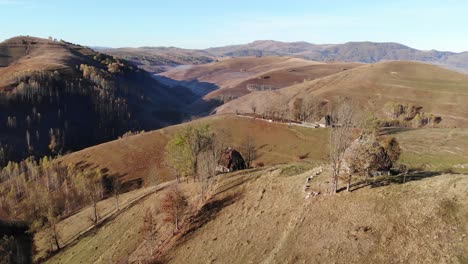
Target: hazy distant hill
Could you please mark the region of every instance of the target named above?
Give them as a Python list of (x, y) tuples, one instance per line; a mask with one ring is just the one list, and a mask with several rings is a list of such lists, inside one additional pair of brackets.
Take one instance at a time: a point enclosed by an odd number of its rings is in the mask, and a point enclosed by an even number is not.
[(107, 49), (105, 52), (128, 59), (153, 72), (158, 73), (169, 67), (184, 64), (200, 64), (210, 62), (222, 57), (267, 56), (289, 56), (302, 58), (315, 61), (332, 61), (353, 62), (372, 63), (389, 60), (405, 60), (426, 62), (443, 66), (450, 69), (464, 72), (468, 72), (468, 52), (460, 53), (448, 52), (432, 50), (428, 51), (417, 50), (401, 44), (395, 43), (351, 42), (343, 44), (323, 44), (319, 45), (306, 42), (282, 42), (270, 40), (259, 40), (248, 44), (209, 48), (204, 50), (189, 50), (174, 48), (146, 48), (124, 49)]
[(139, 48), (129, 48), (107, 49), (105, 48), (99, 49), (103, 52), (111, 55), (120, 57), (131, 61), (143, 69), (155, 73), (163, 72), (170, 68), (181, 65), (193, 65), (209, 63), (214, 61), (214, 56), (205, 51), (195, 50), (181, 49), (173, 47), (143, 47)]
[(145, 130), (154, 129), (180, 122), (184, 117), (180, 109), (197, 98), (187, 89), (179, 87), (168, 87), (158, 82), (149, 74), (124, 60), (115, 58), (78, 45), (65, 42), (29, 37), (15, 37), (0, 44), (0, 164), (9, 159), (23, 158), (30, 155), (42, 155), (80, 149), (116, 138), (129, 130)]

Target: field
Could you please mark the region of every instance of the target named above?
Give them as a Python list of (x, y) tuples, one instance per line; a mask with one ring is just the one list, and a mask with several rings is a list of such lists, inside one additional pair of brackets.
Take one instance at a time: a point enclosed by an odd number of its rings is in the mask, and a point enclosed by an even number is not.
[(320, 98), (327, 101), (334, 102), (339, 97), (346, 97), (384, 118), (383, 107), (387, 102), (408, 103), (423, 107), (423, 111), (442, 117), (441, 126), (450, 127), (465, 127), (468, 123), (468, 76), (463, 74), (447, 70), (436, 66), (414, 62), (394, 61), (362, 66), (312, 81), (306, 82), (288, 87), (274, 92), (258, 92), (252, 93), (223, 105), (217, 109), (217, 113), (251, 113), (251, 105), (257, 105), (257, 112), (262, 113), (265, 109), (282, 105), (292, 106), (295, 99), (309, 97)]
[(402, 155), (400, 158), (400, 163), (408, 164), (412, 167), (424, 170), (439, 171), (453, 171), (459, 173), (468, 173), (468, 129), (419, 129), (417, 130), (403, 130), (395, 134), (402, 148)]
[[(322, 195), (313, 198), (305, 199), (302, 190), (307, 173), (290, 176), (283, 176), (281, 168), (272, 168), (269, 172), (258, 175), (235, 175), (225, 180), (225, 185), (234, 186), (239, 182), (243, 182), (239, 186), (230, 188), (217, 198), (226, 203), (212, 219), (182, 240), (168, 255), (165, 260), (171, 263), (185, 263), (189, 261), (201, 263), (324, 263), (331, 261), (337, 263), (464, 263), (468, 256), (468, 240), (465, 235), (468, 229), (467, 177), (458, 175), (441, 175), (413, 181), (405, 184), (373, 185), (333, 197)], [(312, 187), (325, 183), (319, 177)]]
[[(410, 175), (407, 182), (402, 185), (399, 177), (379, 178), (364, 186), (334, 196), (321, 195), (306, 199), (303, 191), (305, 178), (311, 174), (310, 166), (302, 164), (282, 165), (220, 175), (215, 193), (205, 206), (192, 212), (194, 221), (173, 242), (170, 238), (171, 225), (162, 223), (163, 215), (159, 207), (164, 190), (151, 194), (100, 227), (50, 259), (47, 263), (104, 263), (126, 261), (137, 263), (150, 259), (148, 244), (142, 238), (141, 228), (143, 216), (147, 208), (152, 208), (158, 223), (158, 235), (155, 244), (167, 249), (162, 261), (169, 263), (289, 263), (326, 262), (332, 259), (337, 263), (373, 263), (377, 262), (392, 263), (464, 263), (468, 257), (468, 226), (467, 177), (462, 175), (436, 174)], [(325, 186), (330, 173), (326, 169), (311, 182), (311, 189), (318, 190)], [(196, 204), (196, 184), (184, 184), (180, 185), (192, 198), (191, 203)]]
[(242, 143), (249, 135), (254, 137), (259, 154), (254, 164), (262, 163), (266, 166), (297, 161), (324, 162), (327, 156), (327, 131), (323, 129), (311, 129), (300, 127), (290, 127), (285, 124), (273, 124), (260, 120), (256, 120), (230, 115), (223, 116), (212, 116), (187, 123), (137, 135), (95, 146), (65, 156), (60, 159), (64, 164), (73, 163), (90, 168), (100, 168), (106, 171), (108, 175), (117, 176), (124, 182), (136, 181), (142, 179), (145, 184), (156, 177), (159, 182), (173, 179), (174, 175), (164, 160), (165, 146), (169, 139), (182, 129), (190, 125), (208, 124), (225, 145), (241, 150)]
[[(333, 198), (326, 195), (330, 173), (326, 165), (328, 130), (291, 126), (231, 115), (204, 118), (184, 124), (124, 138), (62, 157), (62, 162), (73, 162), (86, 166), (106, 169), (108, 174), (120, 175), (122, 181), (127, 182), (143, 179), (145, 185), (159, 183), (158, 187), (144, 188), (121, 195), (121, 211), (116, 211), (114, 197), (103, 201), (98, 206), (106, 218), (98, 228), (92, 228), (88, 219), (91, 208), (86, 208), (61, 222), (58, 227), (68, 246), (50, 259), (48, 263), (112, 263), (128, 260), (132, 263), (148, 260), (150, 249), (161, 245), (165, 263), (200, 263), (215, 262), (244, 263), (250, 261), (260, 263), (323, 262), (332, 259), (338, 263), (358, 263), (393, 262), (462, 263), (468, 258), (468, 240), (465, 235), (468, 230), (467, 176), (460, 173), (467, 173), (468, 133), (466, 129), (429, 128), (423, 129), (386, 129), (383, 133), (397, 137), (403, 150), (399, 163), (407, 164), (413, 169), (404, 184), (402, 176), (384, 176), (367, 181), (354, 177), (351, 193), (342, 192)], [(193, 205), (190, 212), (192, 221), (183, 232), (173, 238), (171, 225), (163, 222), (164, 215), (160, 207), (162, 197), (172, 182), (161, 183), (173, 179), (171, 172), (163, 162), (164, 146), (169, 138), (187, 125), (209, 124), (226, 146), (239, 147), (248, 134), (254, 137), (258, 148), (258, 157), (254, 164), (264, 163), (264, 167), (243, 171), (219, 175), (213, 195), (208, 204), (200, 208), (197, 183), (181, 184)], [(149, 207), (158, 222), (158, 238), (150, 243), (142, 238), (142, 218)], [(306, 199), (304, 182), (318, 167), (323, 171), (311, 181), (310, 190), (321, 194)], [(45, 252), (47, 245), (38, 234), (36, 238), (40, 252)], [(343, 190), (345, 183), (341, 182), (339, 187)]]

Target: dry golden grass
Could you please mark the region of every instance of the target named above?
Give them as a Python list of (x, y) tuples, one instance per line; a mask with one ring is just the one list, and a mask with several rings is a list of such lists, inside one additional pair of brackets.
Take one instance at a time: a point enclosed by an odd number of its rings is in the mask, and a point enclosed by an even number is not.
[(0, 61), (0, 65), (7, 67), (0, 67), (0, 89), (8, 86), (15, 82), (15, 76), (20, 75), (24, 72), (33, 71), (41, 71), (62, 70), (68, 67), (69, 61), (78, 61), (83, 60), (74, 54), (74, 52), (79, 52), (87, 56), (93, 52), (89, 49), (83, 47), (50, 40), (31, 37), (16, 37), (0, 43), (0, 49), (7, 57), (11, 57), (14, 61)]
[[(467, 195), (468, 177), (459, 175), (442, 175), (420, 179), (405, 183), (378, 187), (366, 187), (350, 193), (342, 193), (335, 196), (321, 195), (305, 200), (302, 190), (307, 173), (293, 176), (281, 175), (281, 167), (259, 174), (230, 175), (226, 177), (219, 188), (222, 192), (211, 202), (220, 206), (207, 222), (189, 235), (170, 251), (165, 260), (169, 263), (380, 263), (464, 263), (468, 258), (468, 204)], [(311, 187), (316, 188), (319, 180), (323, 185), (327, 175), (314, 179)]]
[(414, 129), (410, 130), (402, 129), (397, 129), (394, 134), (400, 143), (402, 150), (402, 154), (399, 161), (400, 163), (407, 164), (414, 168), (433, 171), (451, 171), (459, 173), (468, 173), (468, 130), (463, 128), (455, 129), (429, 129)]
[(311, 129), (300, 127), (290, 127), (285, 124), (273, 124), (260, 120), (256, 120), (230, 115), (212, 116), (187, 123), (137, 135), (91, 147), (62, 157), (61, 161), (66, 164), (73, 163), (90, 168), (100, 168), (106, 170), (108, 175), (119, 177), (123, 182), (142, 179), (146, 182), (156, 174), (159, 182), (173, 179), (174, 175), (165, 162), (165, 146), (169, 139), (186, 126), (201, 124), (209, 124), (213, 130), (222, 140), (228, 146), (239, 149), (243, 141), (250, 135), (254, 137), (259, 153), (256, 163), (261, 162), (268, 165), (298, 161), (300, 156), (305, 156), (304, 161), (309, 162), (313, 161), (321, 162), (326, 160), (327, 150), (327, 131), (323, 129)]
[(251, 112), (250, 107), (253, 104), (257, 105), (257, 111), (261, 113), (268, 107), (275, 107), (286, 104), (291, 106), (295, 99), (311, 96), (333, 101), (338, 96), (351, 98), (362, 106), (366, 106), (381, 115), (384, 104), (390, 101), (416, 104), (424, 107), (423, 111), (442, 116), (442, 125), (451, 126), (455, 125), (466, 126), (468, 122), (468, 75), (455, 72), (431, 65), (413, 62), (395, 61), (363, 66), (312, 81), (292, 86), (273, 92), (255, 92), (232, 101), (218, 108), (217, 113), (231, 113), (236, 112), (247, 113)]
[[(291, 165), (282, 165), (221, 175), (214, 195), (201, 210), (194, 214), (194, 222), (187, 228), (191, 231), (182, 236), (164, 256), (164, 261), (170, 263), (392, 263), (464, 263), (468, 258), (468, 189), (468, 176), (454, 175), (425, 173), (413, 174), (404, 185), (399, 177), (383, 177), (360, 189), (356, 188), (350, 193), (341, 193), (335, 196), (320, 195), (306, 200), (303, 193), (304, 181), (311, 174), (303, 164)], [(141, 238), (140, 228), (146, 208), (151, 207), (155, 210), (160, 234), (157, 239), (160, 243), (171, 236), (171, 226), (162, 222), (162, 215), (157, 209), (164, 191), (149, 196), (123, 212), (94, 232), (84, 237), (49, 260), (48, 263), (112, 263), (129, 260), (133, 263), (150, 259), (148, 246)], [(311, 182), (311, 188), (315, 190), (324, 189), (329, 171), (325, 171)], [(196, 201), (196, 185), (183, 183), (181, 187)]]

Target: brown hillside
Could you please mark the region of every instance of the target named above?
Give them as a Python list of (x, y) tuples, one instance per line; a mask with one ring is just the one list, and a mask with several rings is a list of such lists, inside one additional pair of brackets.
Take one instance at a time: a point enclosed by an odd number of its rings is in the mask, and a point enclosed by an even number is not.
[(363, 64), (355, 63), (320, 63), (322, 64), (317, 64), (302, 66), (291, 66), (279, 69), (275, 69), (263, 72), (250, 77), (228, 88), (214, 91), (205, 97), (207, 99), (216, 98), (225, 95), (231, 95), (236, 98), (247, 94), (251, 92), (247, 88), (248, 85), (265, 85), (273, 87), (275, 89), (279, 89), (303, 82), (317, 79), (361, 66)]
[(224, 143), (236, 149), (241, 150), (240, 144), (249, 135), (254, 136), (258, 151), (258, 156), (256, 163), (263, 163), (269, 165), (291, 162), (302, 160), (320, 162), (326, 159), (327, 130), (315, 130), (299, 127), (289, 127), (284, 124), (272, 124), (264, 121), (234, 116), (227, 115), (223, 116), (212, 116), (187, 123), (137, 135), (91, 147), (65, 156), (61, 159), (65, 163), (75, 163), (82, 166), (95, 167), (107, 170), (110, 175), (118, 176), (124, 182), (140, 179), (147, 180), (156, 174), (159, 181), (164, 181), (175, 177), (165, 163), (165, 146), (169, 139), (182, 128), (189, 125), (208, 124)]
[(0, 88), (4, 87), (15, 81), (15, 74), (27, 71), (45, 71), (62, 69), (67, 68), (70, 64), (91, 63), (93, 59), (84, 57), (82, 55), (90, 56), (95, 53), (91, 50), (84, 47), (61, 41), (55, 41), (32, 37), (15, 37), (0, 43)]
[(247, 85), (268, 86), (277, 89), (282, 88), (309, 80), (313, 80), (358, 67), (362, 65), (358, 63), (320, 63), (296, 58), (282, 57), (275, 57), (250, 57), (232, 58), (209, 64), (181, 67), (171, 70), (160, 75), (171, 79), (181, 81), (183, 85), (187, 85), (193, 89), (195, 93), (202, 91), (211, 84), (211, 90), (205, 92), (206, 95), (191, 105), (189, 109), (194, 113), (208, 113), (215, 107), (230, 100), (243, 96), (255, 90), (248, 89)]
[(381, 112), (384, 104), (389, 101), (417, 104), (423, 107), (424, 111), (442, 116), (444, 125), (468, 125), (468, 75), (462, 74), (427, 64), (412, 62), (399, 62), (395, 61), (363, 66), (313, 81), (303, 83), (273, 92), (256, 92), (230, 102), (218, 108), (217, 113), (249, 112), (250, 105), (256, 104), (260, 113), (268, 107), (275, 107), (279, 105), (289, 104), (291, 108), (294, 99), (309, 96), (321, 98), (327, 100), (332, 100), (338, 96), (350, 97), (362, 105), (369, 105), (377, 113)]
[(231, 86), (238, 81), (255, 75), (262, 72), (289, 67), (297, 67), (309, 65), (319, 64), (316, 62), (287, 57), (244, 57), (240, 58), (227, 59), (217, 62), (196, 66), (176, 68), (167, 72), (162, 73), (161, 75), (177, 80), (197, 80), (201, 82), (208, 82), (213, 83), (222, 88)]
[[(193, 232), (185, 236), (170, 252), (165, 259), (168, 263), (365, 263), (465, 263), (468, 257), (468, 242), (467, 238), (468, 222), (467, 177), (462, 175), (442, 175), (430, 178), (415, 178), (412, 182), (387, 186), (377, 184), (348, 193), (342, 193), (336, 196), (321, 195), (306, 200), (302, 191), (305, 179), (311, 172), (297, 175), (284, 174), (284, 167), (261, 174), (234, 175), (223, 180), (219, 185), (219, 194), (207, 208)], [(318, 177), (311, 182), (312, 188), (317, 188), (327, 177)], [(209, 218), (203, 222), (204, 216)]]

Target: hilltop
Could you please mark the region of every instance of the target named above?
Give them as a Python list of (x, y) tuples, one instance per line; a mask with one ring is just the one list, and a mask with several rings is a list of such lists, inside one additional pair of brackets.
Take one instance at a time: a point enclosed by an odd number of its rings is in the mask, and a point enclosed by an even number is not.
[(442, 126), (467, 125), (468, 109), (465, 103), (468, 99), (468, 76), (463, 74), (448, 70), (432, 65), (414, 62), (393, 61), (362, 66), (357, 68), (342, 72), (312, 81), (308, 81), (275, 91), (255, 92), (229, 102), (217, 109), (217, 113), (251, 113), (251, 105), (256, 105), (259, 113), (269, 109), (276, 109), (282, 105), (292, 108), (296, 99), (312, 97), (328, 101), (332, 101), (339, 96), (349, 98), (357, 102), (361, 106), (368, 106), (368, 111), (372, 111), (384, 119), (384, 106), (387, 102), (406, 103), (422, 107), (423, 111), (442, 117)]
[(158, 73), (166, 71), (174, 67), (182, 65), (193, 65), (209, 63), (214, 61), (215, 57), (211, 54), (205, 51), (197, 50), (184, 49), (173, 47), (143, 47), (139, 48), (119, 48), (115, 49), (105, 48), (99, 50), (105, 53), (131, 61), (144, 70), (154, 73)]
[(245, 57), (225, 59), (220, 61), (207, 64), (183, 67), (179, 67), (157, 75), (158, 80), (169, 85), (173, 84), (186, 86), (191, 88), (194, 93), (199, 93), (204, 96), (194, 103), (189, 109), (197, 113), (208, 113), (216, 106), (250, 93), (257, 90), (274, 90), (279, 89), (309, 80), (313, 80), (361, 66), (359, 63), (326, 63), (310, 61), (296, 58), (271, 56), (273, 57)]
[[(160, 47), (156, 48), (116, 49), (106, 49), (106, 52), (127, 58), (145, 67), (149, 64), (154, 64), (155, 68), (154, 73), (159, 73), (163, 69), (168, 69), (174, 65), (187, 64), (198, 64), (205, 63), (228, 57), (265, 56), (287, 56), (322, 62), (335, 61), (348, 62), (375, 63), (390, 60), (417, 61), (440, 65), (444, 67), (462, 72), (468, 72), (467, 52), (458, 53), (446, 51), (431, 50), (427, 51), (415, 49), (398, 43), (388, 42), (389, 43), (367, 42), (349, 42), (342, 44), (314, 44), (306, 42), (283, 42), (271, 40), (258, 40), (251, 43), (236, 45), (232, 45), (198, 50), (194, 50), (175, 48), (164, 48)], [(175, 57), (182, 58), (182, 60), (172, 59)]]
[(30, 37), (15, 37), (0, 44), (0, 123), (5, 124), (0, 127), (0, 165), (9, 160), (16, 160), (32, 155), (38, 156), (61, 153), (79, 149), (114, 139), (128, 131), (150, 130), (181, 122), (185, 117), (181, 109), (196, 99), (196, 95), (183, 87), (171, 88), (158, 82), (150, 75), (127, 61), (96, 52), (88, 48), (63, 41)]

